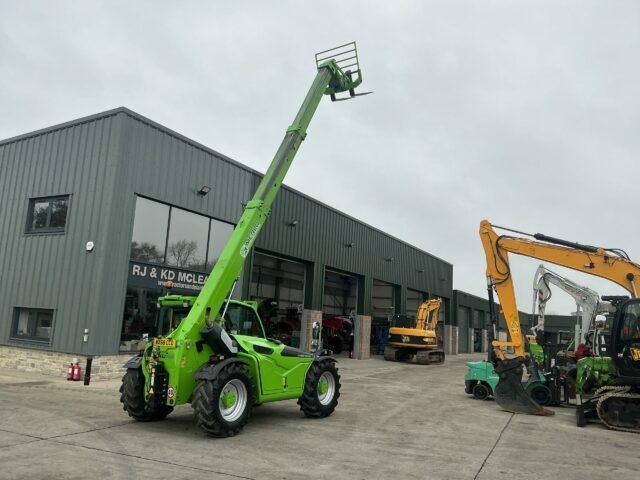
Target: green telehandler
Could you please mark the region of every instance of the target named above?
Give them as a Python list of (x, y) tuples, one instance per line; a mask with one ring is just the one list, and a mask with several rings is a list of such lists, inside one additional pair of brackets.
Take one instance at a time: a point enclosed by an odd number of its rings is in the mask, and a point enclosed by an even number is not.
[[(125, 364), (126, 370), (120, 390), (124, 410), (136, 420), (144, 422), (162, 420), (178, 405), (191, 403), (198, 426), (212, 437), (226, 437), (238, 434), (247, 422), (254, 405), (286, 399), (296, 399), (306, 417), (324, 418), (334, 412), (340, 393), (340, 377), (333, 358), (320, 355), (317, 349), (321, 326), (316, 322), (312, 328), (312, 353), (283, 345), (280, 341), (266, 337), (255, 303), (231, 300), (236, 283), (246, 258), (269, 215), (270, 209), (293, 159), (306, 135), (307, 128), (323, 96), (328, 94), (333, 101), (349, 99), (366, 93), (355, 94), (355, 90), (362, 82), (356, 43), (347, 44), (316, 54), (317, 74), (300, 108), (253, 197), (247, 204), (237, 225), (198, 296), (183, 305), (182, 315), (177, 315), (169, 335), (153, 337), (140, 354)], [(336, 98), (341, 92), (348, 92), (348, 97)], [(176, 307), (180, 307), (181, 298), (176, 297)]]

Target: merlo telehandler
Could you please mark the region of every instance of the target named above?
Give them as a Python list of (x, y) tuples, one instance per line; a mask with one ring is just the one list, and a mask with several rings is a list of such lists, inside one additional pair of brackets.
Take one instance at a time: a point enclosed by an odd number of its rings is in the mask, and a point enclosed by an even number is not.
[[(340, 393), (340, 377), (333, 358), (319, 355), (317, 349), (321, 326), (317, 323), (312, 327), (315, 352), (309, 353), (283, 345), (280, 341), (266, 337), (255, 302), (231, 301), (233, 291), (246, 259), (269, 214), (270, 209), (293, 159), (306, 135), (308, 126), (323, 96), (328, 95), (334, 100), (343, 100), (357, 96), (355, 89), (362, 81), (356, 45), (352, 43), (316, 54), (317, 74), (300, 108), (253, 197), (246, 205), (237, 225), (198, 296), (184, 307), (184, 318), (176, 318), (169, 335), (156, 337), (147, 343), (142, 353), (128, 361), (120, 392), (124, 410), (137, 421), (163, 420), (177, 405), (191, 403), (197, 423), (209, 436), (225, 437), (237, 434), (247, 424), (253, 405), (296, 398), (306, 417), (324, 418), (334, 412)], [(336, 98), (341, 92), (348, 92), (348, 98)], [(181, 298), (176, 298), (176, 307), (180, 307)]]

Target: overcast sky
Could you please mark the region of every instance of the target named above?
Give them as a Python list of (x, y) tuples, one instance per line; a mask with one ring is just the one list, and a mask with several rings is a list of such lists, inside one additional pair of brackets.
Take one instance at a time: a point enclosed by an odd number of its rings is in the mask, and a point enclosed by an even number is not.
[[(264, 172), (314, 76), (314, 52), (356, 39), (367, 89), (376, 93), (345, 103), (322, 102), (286, 183), (299, 190), (454, 264), (454, 287), (485, 297), (485, 260), (477, 232), (480, 220), (597, 245), (625, 248), (634, 259), (640, 259), (640, 222), (635, 211), (640, 157), (640, 79), (640, 1), (461, 1), (185, 2), (37, 2), (0, 0), (0, 139), (123, 105), (260, 171)], [(539, 262), (511, 256), (520, 307), (530, 312), (532, 276)], [(612, 284), (570, 271), (570, 277), (604, 294), (623, 293)], [(568, 298), (557, 294), (547, 310), (565, 314), (576, 308)]]

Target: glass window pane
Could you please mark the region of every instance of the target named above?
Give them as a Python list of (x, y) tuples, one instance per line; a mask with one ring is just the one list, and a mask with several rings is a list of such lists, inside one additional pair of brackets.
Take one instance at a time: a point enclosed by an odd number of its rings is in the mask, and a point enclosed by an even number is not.
[(35, 336), (37, 337), (49, 339), (51, 336), (52, 318), (52, 314), (48, 312), (37, 312), (37, 318), (35, 326)]
[(211, 222), (209, 244), (209, 250), (207, 264), (207, 270), (211, 270), (217, 261), (222, 251), (230, 237), (234, 229), (233, 225), (222, 222), (212, 219)]
[[(233, 335), (244, 335), (262, 337), (263, 335), (259, 322), (254, 312), (251, 308), (236, 304), (230, 304), (224, 318), (224, 327), (227, 332)], [(223, 304), (222, 311), (224, 308)]]
[(128, 287), (126, 291), (121, 334), (120, 351), (133, 351), (143, 348), (144, 344), (139, 341), (146, 337), (150, 338), (160, 334), (158, 322), (159, 320), (158, 315), (157, 300), (163, 293), (159, 290), (134, 287)]
[(140, 197), (137, 197), (133, 232), (131, 246), (131, 259), (136, 260), (155, 263), (163, 263), (169, 214), (169, 206)]
[(49, 205), (50, 201), (35, 201), (34, 204), (31, 229), (42, 229), (47, 227), (47, 220)]
[(182, 210), (174, 207), (171, 212), (171, 223), (169, 231), (169, 238), (168, 242), (166, 263), (172, 265), (184, 268), (199, 270), (203, 270), (206, 268), (205, 263), (206, 249), (209, 224), (209, 219), (207, 217)]
[(16, 336), (29, 336), (29, 310), (20, 310), (19, 313), (18, 320), (15, 333)]
[(68, 203), (68, 198), (62, 198), (51, 201), (51, 209), (50, 228), (64, 228), (66, 223), (66, 219)]

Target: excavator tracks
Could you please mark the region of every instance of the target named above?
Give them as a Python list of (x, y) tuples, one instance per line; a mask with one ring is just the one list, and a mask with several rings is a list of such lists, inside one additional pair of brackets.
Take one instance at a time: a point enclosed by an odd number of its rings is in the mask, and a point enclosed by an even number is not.
[(397, 348), (387, 346), (384, 351), (384, 360), (427, 365), (443, 364), (445, 360), (445, 355), (444, 351), (440, 349), (436, 350), (421, 350)]
[(603, 423), (609, 428), (615, 430), (633, 433), (640, 434), (640, 394), (632, 392), (630, 387), (620, 386), (606, 386), (597, 390), (596, 395), (601, 397), (598, 400), (596, 408), (598, 416)]

